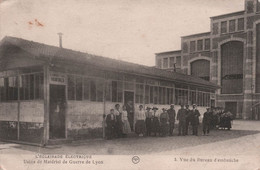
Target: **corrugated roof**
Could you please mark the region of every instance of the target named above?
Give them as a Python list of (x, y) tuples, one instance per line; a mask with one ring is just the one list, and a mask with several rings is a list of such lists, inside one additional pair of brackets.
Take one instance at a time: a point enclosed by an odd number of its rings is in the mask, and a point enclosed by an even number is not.
[(103, 69), (107, 69), (116, 71), (125, 72), (129, 73), (155, 77), (161, 79), (189, 84), (195, 84), (201, 86), (205, 86), (213, 88), (220, 88), (216, 84), (191, 76), (179, 73), (162, 70), (154, 67), (150, 67), (142, 65), (118, 60), (104, 57), (90, 54), (81, 52), (75, 51), (68, 49), (48, 45), (19, 38), (7, 36), (0, 41), (0, 47), (3, 43), (7, 43), (12, 45), (17, 46), (23, 50), (31, 54), (35, 57), (47, 57), (63, 61), (76, 62), (80, 64), (88, 64), (93, 65), (99, 67)]

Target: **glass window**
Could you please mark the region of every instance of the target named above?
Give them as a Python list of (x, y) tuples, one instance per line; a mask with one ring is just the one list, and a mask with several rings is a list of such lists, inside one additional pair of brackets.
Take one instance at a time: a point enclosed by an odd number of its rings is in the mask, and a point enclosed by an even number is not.
[(196, 42), (195, 41), (191, 41), (190, 44), (190, 52), (195, 52), (196, 48), (195, 50), (196, 46)]
[(150, 102), (150, 87), (151, 86), (147, 85), (145, 87), (145, 104), (149, 104)]
[(221, 21), (221, 33), (224, 34), (222, 33), (227, 33), (227, 21), (223, 21), (222, 23)]
[(18, 89), (17, 84), (18, 86), (17, 77), (10, 77), (5, 80), (8, 80), (8, 84), (7, 88), (8, 86), (7, 92), (8, 90), (8, 98), (6, 99), (11, 100), (17, 100), (18, 98)]
[(43, 90), (44, 92), (43, 85), (43, 73), (38, 73), (40, 74), (35, 74), (35, 99), (43, 99)]
[(239, 20), (238, 18), (238, 31), (244, 30), (244, 18), (240, 18)]
[(21, 76), (21, 80), (20, 87), (21, 85), (20, 90), (20, 99), (23, 100), (29, 100), (30, 96), (29, 94), (30, 90), (30, 79), (29, 75), (23, 75)]
[(219, 26), (218, 25), (220, 24), (216, 23), (213, 23), (213, 34), (216, 35), (218, 34), (219, 30)]
[(143, 102), (144, 87), (144, 85), (140, 84), (136, 84), (136, 98), (135, 96), (136, 103), (138, 103), (142, 104)]
[(123, 88), (123, 83), (121, 82), (116, 81), (112, 81), (112, 102), (122, 102)]
[(210, 39), (205, 39), (205, 48), (204, 46), (205, 50), (209, 50), (210, 48)]
[(177, 56), (176, 59), (176, 68), (181, 68), (181, 56)]
[(80, 100), (79, 101), (83, 99), (83, 78), (78, 76), (76, 78), (76, 100)]
[(1, 103), (3, 101), (5, 101), (5, 89), (4, 78), (0, 78), (0, 99)]
[(174, 68), (175, 62), (175, 57), (170, 57), (170, 64), (169, 62), (170, 68)]
[(34, 83), (35, 85), (34, 79), (34, 75), (29, 75), (29, 80), (30, 78), (29, 83), (30, 84), (29, 87), (30, 85), (29, 90), (29, 98), (30, 100), (34, 100)]
[(236, 27), (235, 22), (237, 20), (230, 20), (229, 23), (229, 32), (235, 32), (235, 25)]
[(154, 98), (153, 102), (154, 104), (158, 104), (158, 96), (159, 98), (158, 93), (158, 87), (154, 86), (153, 89), (154, 89), (153, 100)]
[(106, 84), (106, 89), (105, 93), (106, 101), (112, 101), (112, 82), (110, 81), (106, 83), (107, 85)]
[(203, 40), (198, 40), (197, 43), (197, 50), (199, 51), (203, 50)]
[(96, 84), (95, 80), (91, 79), (90, 82), (90, 100), (92, 101), (96, 101), (97, 99), (96, 88)]
[(156, 63), (158, 68), (162, 68), (162, 62), (161, 64), (162, 60), (163, 59), (157, 59), (157, 63)]
[(75, 100), (75, 77), (73, 75), (69, 75), (68, 78), (68, 100)]
[(163, 61), (163, 68), (168, 68), (168, 58), (164, 58)]
[(154, 103), (153, 100), (154, 96), (153, 98), (154, 94), (153, 96), (154, 92), (153, 86), (150, 86), (150, 103)]
[(89, 100), (90, 98), (90, 79), (88, 78), (84, 78), (84, 100)]
[(103, 102), (103, 90), (104, 92), (103, 87), (103, 83), (104, 85), (103, 81), (99, 80), (96, 82), (97, 84), (96, 88), (97, 86), (97, 101), (99, 102)]

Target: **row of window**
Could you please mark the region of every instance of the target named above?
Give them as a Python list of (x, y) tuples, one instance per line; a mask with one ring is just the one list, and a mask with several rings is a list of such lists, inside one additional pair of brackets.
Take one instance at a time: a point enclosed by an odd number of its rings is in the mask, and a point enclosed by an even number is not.
[(210, 50), (210, 39), (208, 38), (206, 39), (202, 39), (195, 41), (190, 41), (190, 52), (193, 52), (206, 50)]
[(157, 62), (157, 66), (160, 68), (165, 68), (163, 69), (169, 68), (173, 68), (177, 69), (181, 68), (181, 56), (177, 56), (173, 57), (167, 57), (162, 59), (158, 59)]
[[(125, 89), (134, 90), (134, 83), (128, 82), (115, 81), (111, 81), (105, 82), (106, 81), (96, 79), (70, 75), (68, 78), (68, 100), (87, 100), (92, 101), (103, 102), (103, 98), (107, 101), (118, 102), (122, 102), (123, 94), (123, 85)], [(200, 106), (209, 106), (210, 100), (210, 93), (206, 93), (192, 91), (188, 91), (188, 89), (176, 89), (168, 87), (163, 87), (146, 85), (137, 83), (135, 86), (135, 103), (144, 104), (142, 103), (151, 104), (173, 104), (171, 103), (179, 104), (196, 103)]]
[[(20, 96), (20, 100), (32, 100), (43, 99), (43, 73), (33, 73), (35, 74), (30, 74), (18, 76), (14, 76), (10, 77), (0, 78), (0, 100), (1, 102), (6, 101), (18, 100), (18, 96)], [(19, 88), (18, 86), (19, 83)]]
[(227, 21), (222, 21), (220, 24), (220, 31), (219, 28), (219, 24), (218, 22), (214, 23), (213, 24), (213, 34), (215, 35), (219, 34), (219, 30), (221, 34), (230, 33), (232, 33), (238, 31), (243, 31), (244, 29), (244, 18), (240, 18), (238, 19), (234, 19)]

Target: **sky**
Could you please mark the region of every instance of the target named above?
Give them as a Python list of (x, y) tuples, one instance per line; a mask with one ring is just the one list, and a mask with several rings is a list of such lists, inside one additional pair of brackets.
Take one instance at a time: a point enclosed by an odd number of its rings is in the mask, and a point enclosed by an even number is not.
[(12, 36), (52, 45), (58, 46), (59, 44), (57, 33), (63, 32), (63, 47), (78, 51), (84, 52), (149, 66), (154, 66), (155, 62), (155, 53), (176, 50), (180, 50), (181, 41), (180, 37), (187, 35), (210, 31), (210, 17), (233, 12), (244, 10), (244, 0), (0, 0), (0, 39), (6, 36)]

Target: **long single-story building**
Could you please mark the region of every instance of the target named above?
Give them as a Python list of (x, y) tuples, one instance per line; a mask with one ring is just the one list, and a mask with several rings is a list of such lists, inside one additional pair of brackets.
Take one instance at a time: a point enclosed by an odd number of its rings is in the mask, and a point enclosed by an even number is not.
[[(0, 43), (0, 139), (41, 144), (42, 145), (48, 144), (51, 140), (60, 139), (75, 139), (101, 137), (104, 135), (103, 120), (103, 114), (108, 114), (110, 109), (114, 107), (118, 102), (121, 106), (129, 101), (133, 101), (134, 107), (137, 110), (139, 103), (148, 106), (167, 107), (173, 103), (177, 105), (182, 104), (191, 104), (196, 103), (201, 112), (205, 112), (205, 108), (215, 104), (215, 91), (220, 87), (212, 83), (195, 77), (174, 72), (171, 72), (152, 67), (145, 66), (89, 54), (26, 40), (7, 36)], [(54, 116), (55, 109), (59, 109), (63, 113), (61, 117)], [(61, 133), (54, 133), (53, 125), (57, 126), (61, 129)], [(60, 103), (59, 108), (57, 108), (57, 103)]]

